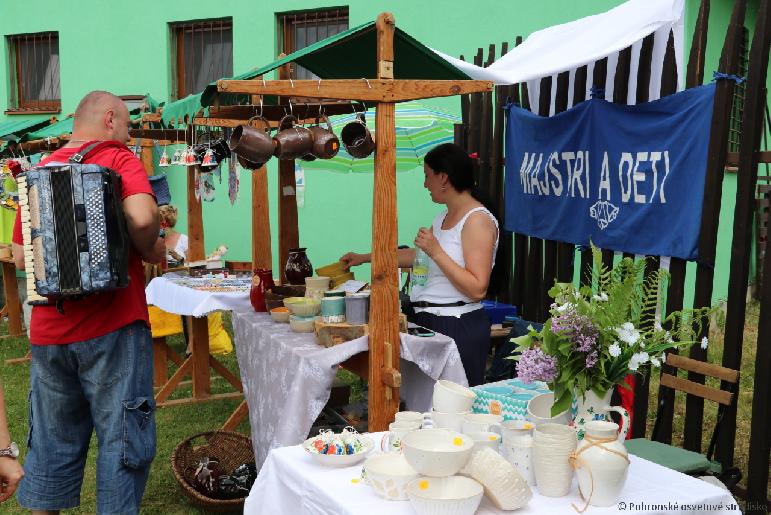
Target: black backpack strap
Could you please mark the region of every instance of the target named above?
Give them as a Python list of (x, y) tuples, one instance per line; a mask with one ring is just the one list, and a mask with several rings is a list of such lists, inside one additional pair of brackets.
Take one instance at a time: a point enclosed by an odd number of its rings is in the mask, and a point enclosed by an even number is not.
[(111, 141), (91, 141), (85, 144), (69, 159), (70, 163), (78, 164), (82, 163), (86, 156), (104, 148), (112, 147), (123, 148), (127, 148), (125, 145), (118, 142), (109, 140)]

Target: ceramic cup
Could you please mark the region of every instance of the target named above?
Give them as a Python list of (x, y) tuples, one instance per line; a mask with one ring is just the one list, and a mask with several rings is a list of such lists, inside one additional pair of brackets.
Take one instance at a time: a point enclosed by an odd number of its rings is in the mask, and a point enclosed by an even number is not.
[(532, 461), (532, 454), (533, 440), (532, 431), (535, 427), (532, 422), (521, 420), (510, 420), (502, 423), (503, 443), (501, 449), (501, 453), (505, 458), (520, 474), (524, 478), (528, 485), (532, 486), (536, 484), (535, 473)]
[(493, 432), (502, 435), (501, 424), (504, 418), (500, 415), (481, 413), (469, 413), (464, 416), (462, 423), (462, 432), (465, 434), (469, 434), (479, 432)]
[(446, 413), (460, 413), (470, 411), (476, 397), (476, 393), (470, 389), (466, 387), (448, 380), (440, 380), (435, 383), (432, 400), (434, 410)]
[(489, 448), (497, 453), (500, 451), (501, 438), (500, 434), (492, 432), (473, 432), (469, 433), (464, 433), (474, 441), (474, 445), (473, 452), (476, 452), (484, 448)]
[(556, 416), (552, 417), (551, 412), (552, 405), (554, 404), (554, 394), (550, 392), (541, 394), (534, 397), (527, 403), (527, 419), (534, 423), (536, 428), (545, 423), (551, 423), (568, 425), (569, 419), (567, 410)]
[(402, 453), (402, 439), (404, 435), (412, 431), (419, 430), (421, 426), (420, 423), (415, 422), (397, 421), (389, 424), (389, 431), (382, 436), (381, 443), (381, 451), (385, 453)]
[(536, 427), (533, 443), (532, 463), (535, 470), (535, 477), (539, 492), (544, 496), (555, 497), (562, 497), (570, 491), (573, 475), (573, 469), (569, 461), (570, 455), (576, 450), (577, 440), (575, 431), (570, 426), (552, 423), (544, 423)]
[(321, 309), (322, 321), (326, 323), (341, 323), (346, 321), (345, 310), (345, 299), (341, 297), (323, 297), (321, 300)]
[(430, 413), (425, 413), (432, 426), (432, 427), (451, 430), (460, 433), (462, 428), (462, 424), (464, 417), (470, 412), (454, 413), (447, 413), (432, 410)]
[(404, 411), (395, 413), (395, 422), (404, 422), (417, 423), (421, 425), (423, 424), (424, 414), (419, 412), (411, 411)]
[(368, 322), (369, 312), (369, 294), (355, 294), (345, 297), (346, 319), (349, 324), (356, 325), (366, 324)]

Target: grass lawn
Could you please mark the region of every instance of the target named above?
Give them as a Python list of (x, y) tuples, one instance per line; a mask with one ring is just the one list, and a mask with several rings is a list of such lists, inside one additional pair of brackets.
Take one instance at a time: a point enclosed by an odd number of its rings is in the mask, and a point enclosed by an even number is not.
[[(171, 470), (170, 457), (173, 450), (181, 441), (199, 432), (215, 429), (222, 425), (240, 401), (239, 400), (211, 402), (160, 409), (157, 414), (158, 448), (143, 502), (142, 513), (164, 515), (206, 513), (191, 505), (178, 486)], [(736, 442), (736, 464), (746, 473), (749, 441), (750, 415), (753, 391), (755, 352), (757, 340), (758, 305), (748, 305), (747, 324), (745, 331), (745, 343), (742, 361)], [(28, 372), (29, 364), (11, 366), (3, 364), (1, 377), (5, 388), (11, 434), (22, 449), (22, 459), (26, 451)], [(95, 514), (95, 464), (96, 442), (93, 438), (87, 462), (80, 508), (66, 513)], [(0, 341), (0, 360), (23, 356), (27, 352), (28, 344), (26, 338), (7, 338)], [(684, 414), (684, 396), (677, 395), (673, 441), (676, 445), (681, 443)], [(706, 449), (714, 424), (716, 409), (714, 403), (706, 402), (704, 444)], [(722, 352), (722, 338), (715, 334), (712, 339), (708, 353), (710, 362), (719, 363)], [(658, 378), (652, 378), (649, 417), (649, 435), (652, 428), (656, 410)], [(27, 513), (12, 499), (5, 503), (0, 510), (4, 514)], [(226, 367), (238, 375), (235, 353), (219, 358)], [(212, 391), (216, 393), (230, 390), (228, 382), (213, 376)], [(353, 384), (353, 397), (360, 396), (360, 382), (353, 376), (347, 375), (343, 378)], [(184, 352), (182, 337), (173, 337), (168, 340), (179, 352)], [(249, 424), (247, 419), (236, 430), (249, 435)], [(189, 387), (178, 390), (172, 398), (190, 395)], [(0, 324), (0, 334), (7, 334), (7, 324)], [(230, 317), (224, 316), (223, 320), (230, 333)]]

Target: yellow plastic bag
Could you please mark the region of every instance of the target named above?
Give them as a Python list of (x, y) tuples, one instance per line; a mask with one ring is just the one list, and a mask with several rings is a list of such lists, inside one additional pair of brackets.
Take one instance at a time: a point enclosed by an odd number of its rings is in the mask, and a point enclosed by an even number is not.
[(148, 308), (152, 337), (159, 338), (182, 333), (183, 331), (181, 316), (164, 311), (157, 307), (150, 305)]
[(208, 315), (209, 343), (209, 349), (211, 354), (227, 354), (233, 351), (233, 347), (231, 339), (224, 327), (222, 321), (222, 315), (219, 311)]

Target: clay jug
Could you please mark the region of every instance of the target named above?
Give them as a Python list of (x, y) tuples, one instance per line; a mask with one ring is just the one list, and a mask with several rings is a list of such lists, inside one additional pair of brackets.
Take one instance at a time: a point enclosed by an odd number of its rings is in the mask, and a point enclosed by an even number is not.
[(290, 248), (287, 261), (285, 268), (285, 275), (289, 284), (298, 285), (305, 285), (305, 278), (313, 275), (313, 268), (306, 254), (306, 248)]
[[(270, 124), (262, 117), (253, 117), (248, 120), (246, 124), (236, 127), (231, 135), (229, 145), (231, 150), (244, 160), (252, 163), (261, 165), (268, 161), (273, 154), (275, 149), (275, 143), (273, 139), (270, 135)], [(251, 125), (252, 120), (258, 120), (264, 123), (265, 129), (256, 128)]]
[(281, 121), (279, 125), (279, 131), (274, 138), (275, 144), (275, 148), (274, 155), (281, 160), (290, 160), (300, 158), (305, 155), (311, 153), (313, 145), (313, 136), (310, 130), (300, 125), (296, 125), (297, 121), (296, 117), (292, 115), (287, 115)]
[(629, 464), (628, 454), (618, 429), (618, 425), (612, 422), (596, 420), (585, 423), (585, 437), (579, 443), (574, 456), (571, 460), (574, 467), (582, 496), (590, 505), (603, 507), (616, 506), (627, 476)]
[[(333, 132), (331, 123), (327, 116), (323, 115), (319, 121), (317, 118), (317, 124), (309, 129), (313, 135), (314, 141), (312, 151), (312, 155), (321, 159), (332, 159), (338, 153), (340, 145), (339, 139)], [(320, 120), (326, 122), (326, 128), (322, 127), (319, 123)]]
[(256, 312), (267, 312), (268, 310), (265, 303), (265, 291), (273, 287), (274, 283), (271, 269), (258, 268), (254, 270), (254, 274), (252, 280), (252, 286), (250, 292), (250, 301), (253, 307)]
[(340, 138), (348, 153), (355, 158), (366, 158), (375, 150), (375, 141), (366, 125), (365, 118), (363, 113), (357, 114), (357, 120), (349, 123), (342, 129)]

